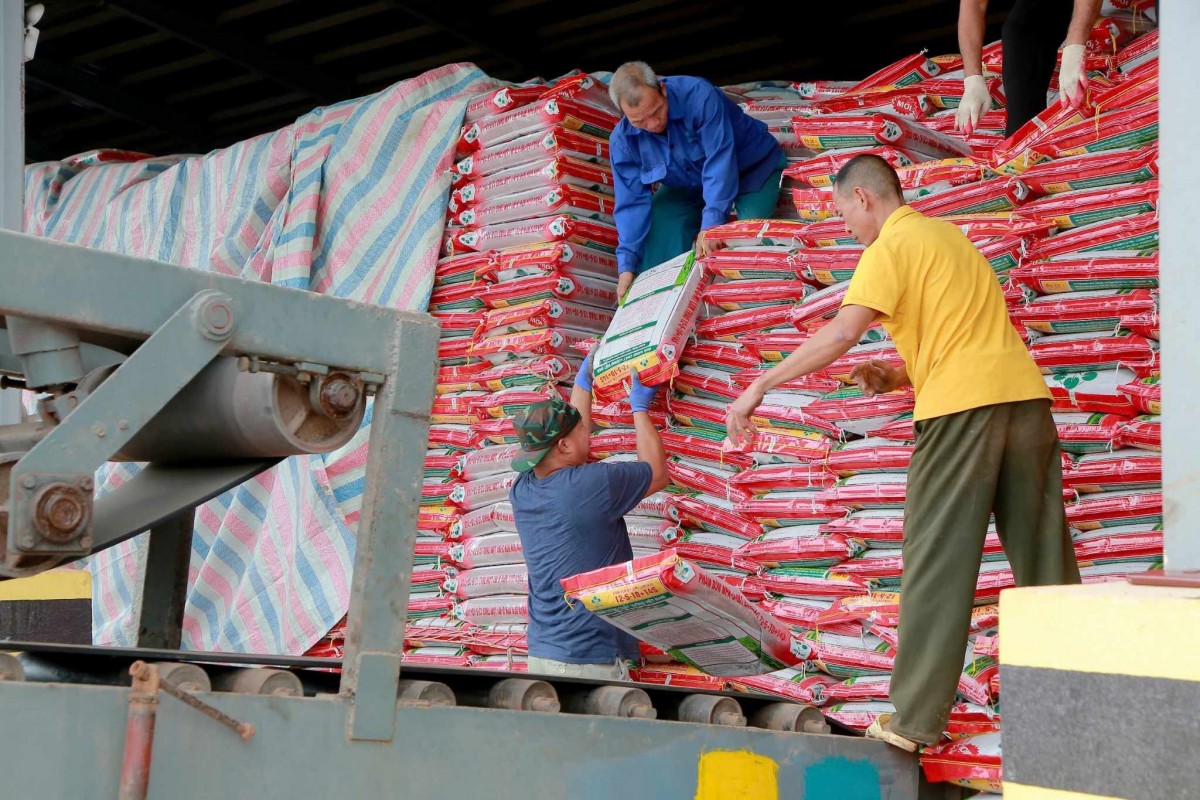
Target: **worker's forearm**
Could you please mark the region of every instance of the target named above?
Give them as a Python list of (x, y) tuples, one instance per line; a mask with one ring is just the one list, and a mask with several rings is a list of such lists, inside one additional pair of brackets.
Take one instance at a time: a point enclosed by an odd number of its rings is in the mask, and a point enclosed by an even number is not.
[(636, 436), (636, 447), (638, 460), (649, 464), (652, 470), (652, 479), (648, 493), (653, 493), (666, 487), (670, 480), (667, 470), (665, 449), (660, 435), (648, 413), (639, 411), (633, 413)]
[(592, 420), (591, 422), (592, 393), (578, 386), (573, 387), (570, 399), (570, 404), (575, 407), (581, 417), (581, 423), (587, 430), (591, 431)]
[(755, 385), (760, 391), (765, 392), (791, 380), (825, 368), (843, 355), (858, 342), (858, 337), (852, 336), (836, 324), (831, 324), (821, 329), (781, 362), (755, 381)]
[(960, 53), (963, 60), (964, 76), (982, 75), (982, 51), (988, 0), (961, 0), (958, 22), (958, 37)]
[(1092, 29), (1099, 15), (1101, 0), (1075, 0), (1071, 20), (1065, 41), (1066, 45), (1084, 45), (1088, 41)]

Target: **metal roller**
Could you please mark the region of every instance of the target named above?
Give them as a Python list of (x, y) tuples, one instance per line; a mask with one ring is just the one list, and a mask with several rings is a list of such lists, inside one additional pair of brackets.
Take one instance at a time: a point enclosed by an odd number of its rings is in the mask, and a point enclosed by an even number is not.
[(213, 690), (217, 691), (242, 694), (263, 695), (275, 695), (301, 697), (305, 695), (300, 678), (290, 671), (264, 668), (252, 668), (250, 669), (233, 669), (219, 672), (213, 675), (211, 679)]
[(122, 461), (191, 462), (217, 459), (274, 457), (329, 452), (347, 443), (358, 430), (365, 412), (365, 390), (360, 379), (341, 372), (311, 376), (307, 384), (291, 376), (268, 372), (241, 371), (235, 358), (219, 357), (202, 371), (131, 439), (113, 460)]
[(771, 730), (818, 734), (829, 734), (831, 730), (820, 710), (814, 707), (797, 703), (777, 702), (765, 705), (750, 715), (749, 724), (753, 726)]
[(697, 694), (691, 694), (682, 699), (674, 710), (673, 718), (677, 721), (719, 725), (734, 727), (745, 727), (747, 722), (739, 703), (731, 697)]
[(571, 691), (563, 697), (563, 709), (571, 713), (586, 714), (644, 719), (656, 719), (657, 713), (648, 694), (639, 688), (628, 686), (607, 685), (580, 691)]
[(208, 692), (212, 690), (211, 680), (203, 668), (196, 664), (173, 662), (155, 662), (154, 665), (157, 669), (162, 682), (171, 684), (183, 690), (190, 692)]
[(445, 683), (430, 681), (401, 679), (398, 686), (398, 697), (400, 701), (425, 704), (435, 707), (454, 707), (456, 703), (455, 695), (452, 689)]
[(556, 691), (552, 685), (544, 681), (514, 678), (500, 680), (483, 690), (464, 688), (456, 692), (459, 702), (466, 705), (499, 709), (533, 711), (552, 713), (558, 712), (561, 707)]

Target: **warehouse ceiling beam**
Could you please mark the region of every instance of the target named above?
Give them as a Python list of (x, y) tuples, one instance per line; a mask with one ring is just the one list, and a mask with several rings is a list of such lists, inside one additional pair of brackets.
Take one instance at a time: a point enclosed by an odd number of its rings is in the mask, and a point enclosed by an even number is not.
[(337, 102), (354, 96), (353, 84), (333, 77), (311, 65), (286, 56), (260, 42), (241, 37), (227, 28), (205, 19), (195, 17), (175, 7), (168, 7), (153, 0), (106, 0), (106, 6), (155, 29), (169, 33), (201, 49), (213, 52), (247, 69), (260, 74), (282, 85), (325, 103)]
[(443, 11), (445, 4), (428, 2), (428, 0), (412, 0), (408, 2), (389, 0), (388, 5), (442, 31), (463, 43), (474, 47), (510, 65), (516, 74), (520, 76), (517, 80), (525, 80), (535, 76), (536, 70), (529, 65), (525, 59), (514, 52), (494, 44), (484, 31), (484, 26), (468, 20), (465, 16), (453, 17)]
[(41, 84), (87, 105), (103, 109), (111, 113), (152, 129), (167, 133), (181, 141), (199, 146), (205, 137), (206, 125), (203, 121), (161, 104), (152, 103), (122, 89), (112, 87), (95, 77), (76, 69), (39, 56), (26, 64), (26, 80)]

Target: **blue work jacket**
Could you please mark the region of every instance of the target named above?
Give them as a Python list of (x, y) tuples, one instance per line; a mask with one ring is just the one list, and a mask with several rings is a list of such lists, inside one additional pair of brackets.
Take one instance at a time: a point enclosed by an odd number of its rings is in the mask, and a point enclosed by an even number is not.
[(658, 183), (677, 189), (695, 191), (698, 202), (703, 202), (702, 230), (727, 222), (738, 194), (757, 191), (781, 161), (781, 148), (762, 121), (749, 117), (719, 89), (704, 79), (685, 76), (660, 78), (668, 103), (668, 124), (663, 133), (655, 134), (636, 128), (623, 118), (610, 138), (615, 194), (614, 214), (619, 236), (617, 255), (619, 272), (638, 271), (651, 221), (652, 185)]

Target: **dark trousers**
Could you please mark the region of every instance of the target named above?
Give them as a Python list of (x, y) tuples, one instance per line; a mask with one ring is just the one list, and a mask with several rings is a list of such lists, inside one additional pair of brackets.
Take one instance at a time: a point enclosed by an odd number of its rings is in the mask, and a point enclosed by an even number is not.
[(904, 572), (900, 603), (899, 645), (889, 694), (897, 712), (891, 722), (892, 730), (916, 742), (936, 743), (947, 724), (964, 661), (979, 568), (990, 515), (994, 513), (998, 531), (1018, 586), (1080, 583), (1080, 575), (1066, 521), (1062, 496), (1061, 451), (1048, 400), (1032, 400), (983, 407), (916, 422), (916, 446), (909, 470), (903, 546)]
[(1003, 59), (1003, 80), (1007, 111), (1006, 135), (1010, 136), (1023, 125), (1047, 107), (1047, 94), (1056, 63), (1058, 47), (1064, 41), (1070, 23), (1073, 5), (1072, 0), (1017, 0), (1002, 29)]

